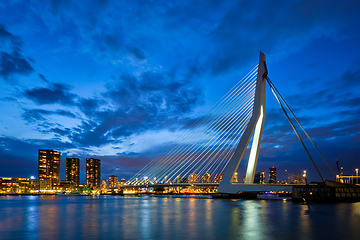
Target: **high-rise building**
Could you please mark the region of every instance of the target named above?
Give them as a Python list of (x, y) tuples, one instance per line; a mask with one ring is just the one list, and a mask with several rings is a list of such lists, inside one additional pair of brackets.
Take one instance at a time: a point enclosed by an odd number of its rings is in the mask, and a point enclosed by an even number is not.
[(114, 175), (110, 175), (112, 176), (109, 176), (109, 187), (114, 188), (112, 187), (117, 187), (118, 183), (118, 177)]
[(276, 183), (276, 168), (272, 167), (273, 168), (269, 168), (269, 183)]
[(39, 181), (50, 180), (51, 186), (51, 187), (55, 187), (55, 188), (60, 185), (60, 154), (62, 153), (52, 150), (39, 149), (38, 152), (38, 177)]
[(86, 186), (92, 188), (90, 187), (94, 187), (99, 188), (101, 183), (100, 178), (100, 160), (98, 159), (89, 158), (87, 159), (86, 160)]
[(66, 158), (66, 181), (68, 181), (74, 183), (76, 187), (77, 186), (79, 185), (79, 159), (77, 158)]

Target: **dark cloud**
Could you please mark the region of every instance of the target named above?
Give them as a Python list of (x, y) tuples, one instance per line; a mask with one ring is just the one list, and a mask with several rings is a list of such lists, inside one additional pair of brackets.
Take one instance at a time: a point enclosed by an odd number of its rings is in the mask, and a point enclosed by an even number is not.
[(39, 73), (38, 74), (38, 75), (40, 78), (41, 79), (45, 82), (48, 83), (49, 82), (45, 77), (45, 76)]
[(0, 75), (2, 76), (6, 79), (11, 75), (16, 73), (17, 74), (27, 75), (28, 74), (34, 71), (34, 70), (28, 61), (18, 52), (15, 51), (10, 54), (5, 52), (1, 52), (0, 61)]
[(138, 48), (134, 48), (133, 51), (133, 53), (137, 59), (142, 60), (146, 58), (145, 55), (145, 53)]
[(4, 25), (0, 25), (0, 43), (6, 46), (8, 44), (9, 44), (8, 48), (9, 52), (0, 51), (0, 76), (2, 76), (6, 81), (10, 75), (16, 74), (27, 75), (33, 72), (34, 70), (30, 63), (28, 61), (21, 53), (22, 42), (19, 37), (15, 36), (6, 30)]
[(1, 101), (8, 102), (17, 102), (17, 99), (13, 97), (2, 97), (4, 98), (0, 98)]
[(80, 98), (78, 102), (78, 106), (82, 112), (86, 115), (90, 117), (97, 113), (98, 108), (102, 105), (105, 104), (105, 101), (101, 99), (89, 98)]
[(75, 103), (75, 99), (77, 95), (70, 92), (69, 91), (69, 86), (68, 86), (64, 84), (57, 83), (53, 83), (51, 87), (45, 88), (38, 88), (28, 89), (23, 92), (23, 95), (27, 98), (31, 100), (40, 105), (47, 104), (54, 104), (56, 103), (64, 105), (74, 105)]
[(12, 42), (10, 47), (14, 50), (18, 50), (22, 45), (23, 44), (19, 37), (16, 36), (12, 34), (8, 31), (6, 29), (4, 25), (0, 24), (0, 42), (4, 43), (2, 44), (7, 44), (8, 41)]
[(70, 135), (71, 131), (71, 129), (69, 128), (62, 129), (57, 127), (58, 128), (54, 128), (50, 129), (49, 133), (50, 132), (52, 132), (58, 134), (62, 136), (66, 136)]
[(69, 111), (65, 110), (59, 110), (53, 111), (41, 109), (24, 109), (23, 108), (24, 112), (21, 117), (29, 123), (34, 123), (38, 121), (46, 121), (46, 116), (51, 115), (58, 115), (72, 118), (76, 118), (76, 115), (73, 113)]

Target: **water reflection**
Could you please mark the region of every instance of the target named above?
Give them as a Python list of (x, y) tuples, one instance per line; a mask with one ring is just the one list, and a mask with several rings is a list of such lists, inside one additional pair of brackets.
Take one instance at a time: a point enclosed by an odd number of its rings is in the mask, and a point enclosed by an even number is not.
[(36, 231), (38, 228), (39, 224), (39, 220), (38, 209), (37, 205), (33, 204), (35, 205), (31, 205), (27, 208), (26, 219), (26, 226), (29, 232), (36, 233)]
[(143, 239), (288, 239), (320, 239), (327, 238), (356, 239), (359, 233), (360, 213), (360, 203), (336, 204), (314, 204), (310, 205), (293, 203), (289, 201), (260, 200), (241, 200), (182, 198), (138, 197), (101, 196), (96, 198), (90, 197), (26, 197), (0, 198), (0, 239)]

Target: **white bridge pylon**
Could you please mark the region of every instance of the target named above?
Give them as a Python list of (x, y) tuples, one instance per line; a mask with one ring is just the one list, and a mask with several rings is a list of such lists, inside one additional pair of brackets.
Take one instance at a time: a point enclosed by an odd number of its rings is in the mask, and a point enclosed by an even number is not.
[(262, 134), (265, 117), (265, 93), (267, 70), (265, 56), (261, 51), (260, 53), (256, 86), (252, 116), (230, 161), (225, 169), (223, 177), (218, 189), (218, 193), (227, 193), (234, 194), (240, 191), (242, 191), (245, 186), (242, 184), (235, 184), (233, 180), (240, 163), (251, 138), (254, 132), (254, 135), (252, 145), (249, 157), (245, 179), (245, 184), (252, 184), (254, 181), (255, 172), (257, 164), (258, 156)]

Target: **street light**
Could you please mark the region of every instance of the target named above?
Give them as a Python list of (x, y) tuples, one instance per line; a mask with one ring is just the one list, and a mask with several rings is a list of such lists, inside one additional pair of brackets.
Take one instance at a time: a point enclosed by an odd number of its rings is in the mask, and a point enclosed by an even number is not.
[(287, 182), (287, 170), (285, 168), (285, 185)]
[(357, 168), (355, 169), (356, 173), (356, 178), (357, 176), (356, 180), (357, 185), (358, 183), (358, 173), (359, 169)]
[(305, 182), (306, 185), (307, 183), (306, 174), (306, 170), (303, 171), (303, 175)]

